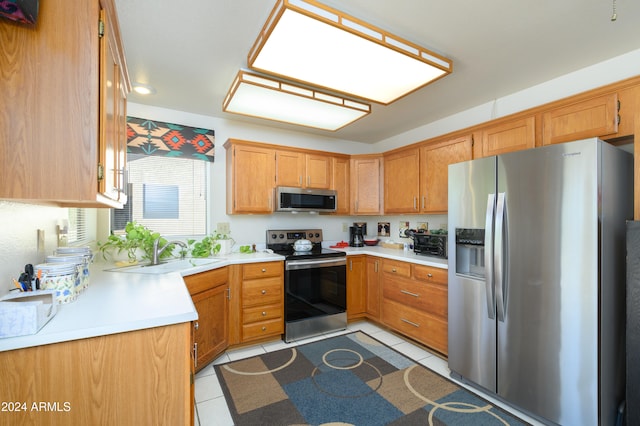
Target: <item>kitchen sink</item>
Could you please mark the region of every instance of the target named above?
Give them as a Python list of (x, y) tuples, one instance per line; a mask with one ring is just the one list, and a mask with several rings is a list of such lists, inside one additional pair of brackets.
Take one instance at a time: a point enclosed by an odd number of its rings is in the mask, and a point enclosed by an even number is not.
[(158, 265), (142, 264), (107, 269), (106, 271), (148, 274), (162, 274), (170, 272), (189, 272), (189, 270), (214, 264), (226, 260), (223, 258), (189, 258), (187, 259), (178, 259), (162, 262)]

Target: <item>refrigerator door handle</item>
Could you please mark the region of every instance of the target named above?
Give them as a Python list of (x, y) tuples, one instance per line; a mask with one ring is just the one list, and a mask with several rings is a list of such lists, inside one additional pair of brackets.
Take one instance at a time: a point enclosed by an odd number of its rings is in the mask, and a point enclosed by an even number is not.
[(494, 280), (493, 247), (494, 218), (496, 199), (495, 194), (488, 194), (485, 224), (485, 239), (484, 243), (485, 269), (486, 273), (485, 278), (485, 289), (488, 314), (489, 319), (495, 319), (496, 305), (495, 307)]
[(505, 201), (506, 193), (499, 193), (497, 199), (495, 229), (495, 251), (494, 255), (495, 261), (495, 281), (496, 303), (498, 320), (504, 323), (505, 317), (505, 302), (504, 297), (506, 293), (505, 288), (505, 259), (506, 231), (504, 227), (506, 220), (506, 205)]

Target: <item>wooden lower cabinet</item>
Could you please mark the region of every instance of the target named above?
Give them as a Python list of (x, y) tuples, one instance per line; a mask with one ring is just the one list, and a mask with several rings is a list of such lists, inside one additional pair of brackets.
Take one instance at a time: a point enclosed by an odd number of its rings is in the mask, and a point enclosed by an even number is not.
[(240, 273), (242, 279), (240, 293), (240, 310), (241, 334), (240, 339), (242, 343), (280, 335), (284, 332), (284, 264), (281, 260), (277, 262), (266, 262), (246, 264), (242, 265)]
[(412, 307), (395, 302), (385, 298), (382, 305), (382, 321), (390, 327), (419, 341), (443, 354), (447, 354), (447, 323), (441, 320)]
[(351, 320), (363, 317), (366, 311), (366, 256), (362, 255), (356, 255), (347, 257), (347, 319)]
[(228, 268), (224, 267), (184, 277), (185, 283), (192, 297), (193, 302), (198, 314), (198, 319), (194, 323), (194, 351), (196, 355), (195, 366), (197, 372), (212, 361), (228, 347), (229, 321), (229, 291)]
[(366, 263), (366, 313), (368, 317), (374, 320), (380, 320), (380, 283), (381, 265), (382, 261), (380, 258), (376, 257), (367, 256)]
[(447, 270), (387, 259), (382, 259), (382, 265), (381, 284), (382, 288), (381, 297), (381, 321), (386, 325), (424, 344), (445, 355), (447, 354), (448, 334), (448, 311)]
[(177, 324), (20, 349), (0, 353), (0, 394), (2, 403), (19, 403), (20, 411), (5, 411), (0, 413), (0, 423), (9, 425), (26, 424), (51, 425), (192, 425), (194, 420), (192, 416), (193, 402), (192, 393), (191, 322)]

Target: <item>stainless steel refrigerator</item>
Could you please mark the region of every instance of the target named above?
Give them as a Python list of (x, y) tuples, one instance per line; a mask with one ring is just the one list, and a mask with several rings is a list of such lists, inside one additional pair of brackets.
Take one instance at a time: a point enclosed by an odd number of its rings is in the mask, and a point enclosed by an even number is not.
[(625, 221), (633, 217), (633, 155), (594, 138), (474, 160), (449, 166), (448, 215), (449, 245), (448, 360), (452, 375), (495, 394), (500, 398), (545, 421), (565, 425), (615, 425), (618, 406), (624, 399)]

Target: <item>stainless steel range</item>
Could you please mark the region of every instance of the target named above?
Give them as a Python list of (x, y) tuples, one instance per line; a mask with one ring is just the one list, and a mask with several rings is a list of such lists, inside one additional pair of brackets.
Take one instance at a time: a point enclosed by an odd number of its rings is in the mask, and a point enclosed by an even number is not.
[[(267, 247), (276, 253), (285, 256), (285, 341), (287, 342), (332, 331), (343, 330), (347, 325), (346, 302), (346, 253), (322, 248), (322, 229), (310, 229), (306, 230), (267, 230)], [(309, 250), (295, 251), (294, 246), (297, 240), (307, 240), (311, 242)], [(297, 244), (298, 248), (308, 248), (309, 244)]]

